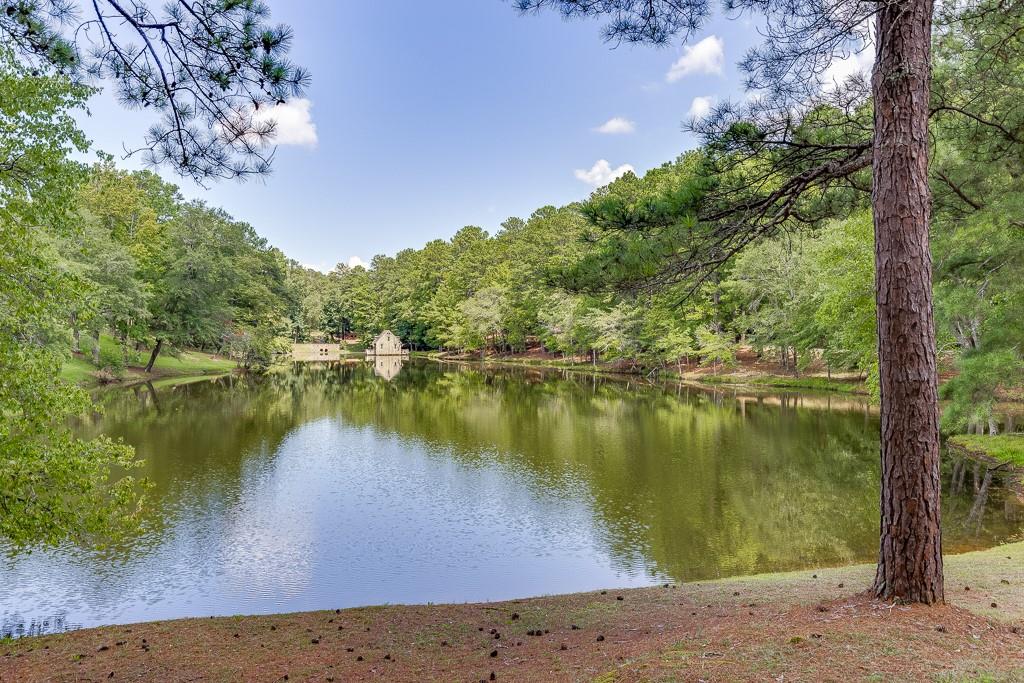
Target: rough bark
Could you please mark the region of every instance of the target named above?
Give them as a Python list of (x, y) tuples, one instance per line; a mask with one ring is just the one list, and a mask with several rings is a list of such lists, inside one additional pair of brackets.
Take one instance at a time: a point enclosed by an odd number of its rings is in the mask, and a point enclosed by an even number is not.
[(155, 363), (160, 352), (162, 347), (163, 341), (162, 339), (157, 339), (149, 360), (145, 368), (145, 372), (149, 373), (152, 372)]
[(928, 183), (928, 123), (932, 0), (892, 0), (880, 4), (876, 20), (876, 59), (872, 79), (874, 102), (873, 180), (872, 197), (876, 243), (876, 275), (881, 401), (881, 529), (880, 551), (874, 589), (878, 598), (930, 604), (944, 602), (943, 568), (940, 515), (939, 419), (929, 237), (931, 200)]

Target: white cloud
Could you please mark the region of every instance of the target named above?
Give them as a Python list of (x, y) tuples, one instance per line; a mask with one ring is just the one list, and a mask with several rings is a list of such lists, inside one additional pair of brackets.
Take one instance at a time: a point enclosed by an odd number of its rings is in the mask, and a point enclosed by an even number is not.
[(312, 102), (307, 98), (290, 99), (285, 103), (262, 109), (255, 114), (254, 118), (258, 121), (275, 120), (276, 124), (273, 143), (279, 145), (289, 145), (315, 147), (318, 141), (317, 128), (311, 117)]
[(875, 51), (873, 45), (868, 44), (859, 52), (853, 53), (842, 59), (834, 59), (822, 76), (823, 85), (826, 89), (833, 90), (843, 85), (850, 77), (860, 74), (869, 74), (874, 63)]
[(635, 123), (623, 117), (613, 117), (600, 126), (594, 129), (597, 132), (604, 134), (629, 134), (635, 132)]
[(702, 118), (708, 115), (716, 102), (716, 98), (712, 96), (699, 96), (694, 98), (688, 111), (688, 116), (692, 118)]
[(325, 274), (329, 273), (332, 269), (324, 263), (318, 264), (301, 263), (301, 267), (308, 269), (318, 271)]
[(579, 180), (595, 187), (600, 187), (608, 184), (628, 172), (635, 172), (635, 169), (629, 164), (624, 164), (613, 169), (607, 160), (601, 159), (594, 164), (591, 169), (587, 170), (579, 169), (575, 170), (575, 177)]
[(684, 46), (684, 54), (671, 67), (666, 76), (667, 82), (674, 82), (692, 74), (721, 74), (724, 60), (724, 42), (716, 36), (712, 35), (691, 46)]
[(348, 267), (353, 268), (360, 266), (364, 268), (368, 268), (368, 264), (364, 261), (358, 256), (351, 256), (347, 262)]

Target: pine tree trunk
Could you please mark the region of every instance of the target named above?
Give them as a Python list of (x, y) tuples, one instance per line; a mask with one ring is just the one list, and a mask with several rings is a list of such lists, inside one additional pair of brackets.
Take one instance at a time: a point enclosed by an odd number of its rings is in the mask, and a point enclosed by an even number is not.
[(152, 372), (154, 365), (161, 350), (163, 341), (162, 339), (157, 339), (149, 360), (145, 368), (145, 372), (149, 373)]
[(928, 129), (932, 0), (895, 0), (879, 4), (876, 19), (876, 58), (872, 80), (874, 105), (873, 182), (872, 198), (876, 243), (876, 277), (881, 399), (881, 499), (880, 550), (874, 589), (878, 598), (930, 604), (944, 602), (943, 567), (940, 514), (939, 420), (929, 238), (930, 196), (928, 181)]

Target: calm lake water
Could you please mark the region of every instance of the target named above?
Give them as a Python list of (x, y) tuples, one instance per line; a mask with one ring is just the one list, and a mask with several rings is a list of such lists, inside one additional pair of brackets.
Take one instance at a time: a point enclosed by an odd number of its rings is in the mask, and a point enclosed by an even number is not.
[[(144, 531), (120, 546), (100, 551), (69, 546), (14, 556), (0, 550), (0, 634), (20, 634), (84, 626), (182, 617), (322, 609), (381, 603), (475, 601), (696, 579), (872, 560), (877, 545), (877, 416), (858, 399), (825, 395), (757, 395), (536, 371), (494, 370), (420, 363), (375, 368), (362, 364), (302, 365), (261, 378), (228, 377), (183, 384), (119, 389), (104, 394), (105, 414), (82, 426), (82, 432), (124, 438), (147, 460), (143, 474), (154, 483)], [(1021, 536), (1024, 523), (996, 481), (986, 486), (971, 466), (947, 461), (944, 508), (947, 551), (966, 550)]]

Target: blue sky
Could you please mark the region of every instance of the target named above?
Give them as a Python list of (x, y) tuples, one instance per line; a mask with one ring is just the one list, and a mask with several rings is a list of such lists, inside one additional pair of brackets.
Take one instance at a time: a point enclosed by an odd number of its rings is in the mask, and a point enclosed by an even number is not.
[[(509, 216), (527, 217), (536, 207), (584, 199), (597, 184), (625, 164), (641, 172), (671, 159), (695, 144), (680, 126), (696, 103), (742, 96), (741, 77), (734, 65), (759, 38), (749, 20), (716, 18), (684, 46), (679, 41), (663, 49), (603, 44), (598, 22), (565, 22), (552, 12), (521, 17), (502, 0), (394, 0), (390, 2), (270, 0), (274, 20), (291, 24), (296, 34), (293, 59), (313, 71), (306, 102), (292, 102), (279, 120), (282, 138), (271, 177), (244, 183), (222, 182), (203, 190), (161, 169), (163, 177), (180, 185), (186, 196), (202, 198), (250, 224), (293, 259), (324, 270), (355, 257), (364, 260), (453, 235), (463, 225), (478, 225), (492, 232)], [(97, 148), (116, 154), (139, 143), (150, 122), (143, 113), (124, 111), (103, 93), (90, 102), (92, 117), (82, 123)], [(127, 159), (121, 164), (137, 168), (139, 160)]]

